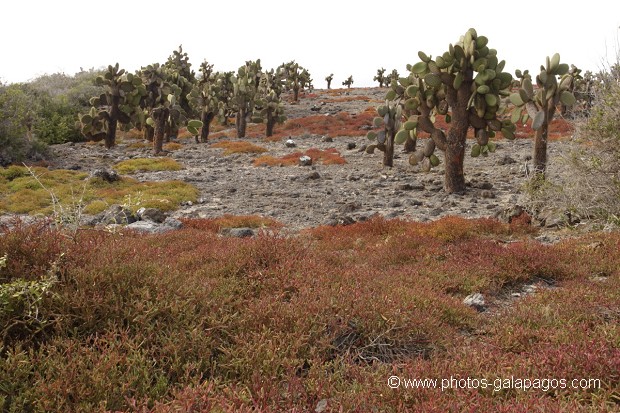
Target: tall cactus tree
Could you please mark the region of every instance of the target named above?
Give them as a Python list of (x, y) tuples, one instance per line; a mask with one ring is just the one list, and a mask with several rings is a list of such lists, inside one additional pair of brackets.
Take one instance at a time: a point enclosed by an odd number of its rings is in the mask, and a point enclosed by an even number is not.
[(272, 137), (276, 123), (283, 123), (286, 119), (281, 99), (281, 95), (283, 87), (283, 82), (278, 73), (272, 70), (262, 74), (259, 86), (258, 95), (252, 119), (254, 123), (266, 123), (266, 137)]
[(352, 75), (351, 74), (346, 80), (342, 82), (342, 85), (347, 86), (349, 89), (354, 82)]
[(87, 137), (94, 140), (104, 139), (105, 147), (109, 149), (115, 145), (116, 132), (118, 124), (130, 125), (134, 112), (138, 110), (141, 98), (147, 93), (140, 78), (130, 73), (126, 73), (124, 69), (120, 69), (117, 62), (115, 66), (109, 65), (104, 75), (96, 78), (96, 84), (105, 87), (105, 92), (98, 97), (91, 98), (90, 102), (92, 107), (89, 113), (79, 116), (82, 133)]
[(177, 103), (181, 90), (179, 86), (168, 81), (168, 76), (165, 69), (157, 63), (142, 68), (140, 73), (147, 92), (144, 100), (144, 104), (149, 114), (149, 118), (145, 121), (154, 128), (153, 151), (155, 155), (159, 155), (163, 150), (163, 144), (166, 128), (166, 124), (170, 119), (171, 112), (181, 110)]
[[(208, 137), (210, 132), (210, 124), (217, 115), (221, 104), (219, 97), (219, 90), (217, 80), (219, 73), (213, 73), (213, 65), (205, 61), (200, 65), (201, 78), (187, 96), (187, 99), (194, 109), (194, 111), (200, 114), (200, 120), (202, 123), (202, 128), (200, 132), (200, 141), (204, 143), (208, 141)], [(196, 134), (197, 143), (199, 139)]]
[(327, 88), (328, 90), (331, 89), (331, 83), (333, 80), (333, 73), (332, 73), (326, 77), (325, 78), (325, 79), (327, 83)]
[(383, 68), (379, 68), (381, 69), (377, 69), (377, 73), (378, 74), (373, 77), (373, 81), (375, 81), (379, 82), (379, 87), (381, 88), (388, 85), (390, 83), (389, 82), (388, 78), (384, 75), (387, 69)]
[(245, 137), (247, 124), (251, 119), (256, 100), (262, 71), (260, 59), (254, 61), (248, 61), (238, 69), (236, 76), (232, 78), (233, 88), (233, 95), (230, 103), (236, 115), (236, 121), (237, 137), (241, 138)]
[[(404, 143), (419, 130), (431, 134), (425, 146), (410, 157), (410, 164), (422, 162), (425, 170), (440, 163), (434, 152), (437, 147), (445, 153), (445, 174), (444, 189), (449, 193), (462, 193), (466, 189), (463, 169), (467, 132), (472, 127), (478, 143), (473, 145), (472, 156), (487, 155), (495, 150), (495, 144), (488, 140), (500, 130), (506, 138), (512, 138), (515, 127), (509, 119), (503, 121), (498, 118), (504, 110), (500, 96), (508, 96), (513, 76), (503, 71), (505, 61), (498, 62), (496, 50), (487, 48), (488, 39), (478, 35), (474, 29), (469, 29), (455, 45), (450, 45), (449, 50), (433, 59), (422, 51), (418, 53), (421, 61), (408, 68), (410, 75), (393, 83), (386, 95), (386, 100), (401, 102), (404, 114), (409, 116), (406, 122), (402, 122), (402, 131), (396, 132), (395, 143)], [(446, 132), (436, 125), (437, 115), (444, 115), (448, 127)]]
[(531, 77), (527, 71), (523, 72), (517, 70), (516, 75), (520, 80), (520, 87), (518, 92), (510, 95), (510, 100), (516, 107), (512, 115), (512, 122), (520, 121), (525, 122), (530, 118), (532, 119), (532, 129), (536, 131), (534, 149), (534, 172), (537, 177), (544, 178), (547, 162), (547, 147), (549, 126), (554, 116), (559, 104), (571, 106), (576, 102), (575, 96), (571, 93), (577, 72), (571, 71), (568, 64), (560, 63), (560, 55), (556, 53), (551, 57), (546, 57), (546, 65), (541, 67), (540, 74), (536, 76), (537, 91), (534, 89)]
[(286, 83), (286, 88), (293, 91), (293, 98), (294, 102), (298, 102), (299, 98), (299, 92), (307, 88), (312, 88), (312, 81), (310, 72), (294, 61), (281, 64), (276, 70)]

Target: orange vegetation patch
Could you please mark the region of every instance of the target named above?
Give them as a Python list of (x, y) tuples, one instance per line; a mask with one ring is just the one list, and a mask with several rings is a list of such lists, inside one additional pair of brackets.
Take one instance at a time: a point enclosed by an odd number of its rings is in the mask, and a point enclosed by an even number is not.
[(208, 231), (216, 233), (226, 228), (239, 228), (244, 227), (256, 229), (259, 228), (267, 228), (278, 229), (283, 227), (283, 224), (276, 220), (269, 218), (256, 215), (243, 215), (239, 216), (227, 214), (214, 219), (182, 219), (184, 227)]
[(341, 156), (337, 149), (333, 148), (329, 148), (325, 150), (321, 150), (315, 148), (311, 148), (303, 153), (301, 152), (297, 152), (280, 157), (268, 156), (262, 156), (254, 160), (254, 166), (290, 166), (297, 165), (300, 157), (305, 155), (311, 157), (313, 164), (320, 163), (324, 165), (338, 165), (345, 164), (346, 160)]
[(267, 152), (266, 148), (244, 141), (222, 141), (212, 145), (213, 148), (220, 148), (224, 149), (224, 155), (228, 155), (236, 153), (262, 153)]
[(348, 102), (357, 101), (370, 102), (371, 98), (367, 96), (344, 96), (342, 97), (325, 99), (324, 101), (330, 103), (337, 103)]
[(167, 151), (172, 151), (180, 149), (184, 146), (183, 145), (179, 143), (174, 142), (170, 142), (163, 145), (163, 149)]
[[(369, 107), (362, 112), (357, 114), (351, 114), (347, 112), (341, 112), (333, 116), (319, 115), (315, 115), (302, 118), (291, 119), (285, 122), (284, 125), (276, 125), (274, 136), (265, 139), (271, 141), (278, 141), (285, 137), (309, 134), (327, 135), (332, 137), (345, 136), (362, 136), (367, 133), (361, 128), (364, 126), (371, 126), (373, 118), (377, 115), (374, 107)], [(251, 124), (247, 126), (246, 137), (251, 138), (259, 138), (265, 136), (265, 125), (261, 124)], [(213, 138), (227, 137), (230, 138), (236, 136), (236, 129), (229, 130), (213, 134)]]

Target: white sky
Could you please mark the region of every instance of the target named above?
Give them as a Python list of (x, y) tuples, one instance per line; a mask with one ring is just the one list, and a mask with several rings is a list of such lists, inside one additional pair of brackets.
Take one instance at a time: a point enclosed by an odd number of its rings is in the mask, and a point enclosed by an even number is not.
[(263, 68), (268, 69), (293, 59), (310, 71), (316, 88), (325, 88), (325, 76), (334, 72), (332, 87), (340, 87), (346, 77), (353, 75), (355, 88), (376, 85), (372, 80), (378, 68), (397, 69), (403, 75), (407, 63), (417, 63), (419, 49), (434, 56), (442, 53), (471, 27), (489, 38), (489, 47), (497, 49), (499, 59), (507, 62), (506, 69), (514, 74), (516, 68), (537, 71), (547, 55), (559, 52), (563, 62), (572, 63), (586, 70), (598, 70), (604, 60), (616, 60), (620, 20), (620, 2), (613, 0), (520, 2), (492, 1), (485, 10), (479, 1), (445, 1), (393, 0), (385, 1), (313, 0), (303, 3), (292, 0), (240, 0), (196, 1), (127, 0), (119, 2), (55, 0), (11, 0), (0, 3), (0, 82), (25, 82), (43, 74), (62, 72), (73, 74), (83, 68), (100, 67), (119, 62), (122, 67), (132, 71), (151, 63), (164, 61), (181, 43), (188, 54), (195, 70), (204, 59), (214, 64), (217, 71), (235, 70), (247, 60), (261, 59)]

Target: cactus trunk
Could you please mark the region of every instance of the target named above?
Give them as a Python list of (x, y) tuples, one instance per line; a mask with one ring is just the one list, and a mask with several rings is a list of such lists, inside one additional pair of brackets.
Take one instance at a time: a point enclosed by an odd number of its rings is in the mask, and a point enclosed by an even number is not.
[(244, 138), (246, 134), (247, 120), (246, 113), (246, 109), (244, 108), (240, 108), (236, 115), (236, 120), (237, 138)]
[(273, 134), (274, 129), (277, 119), (272, 112), (272, 110), (268, 110), (267, 112), (266, 131), (266, 137), (271, 137)]
[(154, 131), (154, 138), (153, 142), (154, 154), (157, 155), (161, 153), (163, 149), (163, 144), (166, 125), (166, 120), (168, 117), (170, 111), (166, 108), (159, 108), (152, 111), (152, 117), (155, 122)]
[(145, 125), (144, 127), (143, 134), (144, 139), (150, 142), (153, 142), (154, 138), (154, 128), (149, 125)]
[(328, 80), (327, 83), (327, 88), (328, 90), (331, 89), (331, 80)]
[(547, 148), (549, 124), (553, 118), (555, 111), (555, 106), (551, 105), (545, 105), (542, 110), (545, 111), (545, 117), (541, 127), (536, 131), (534, 147), (534, 154), (533, 158), (534, 164), (534, 174), (540, 178), (544, 178), (546, 169), (547, 159)]
[(210, 132), (210, 124), (213, 119), (214, 119), (215, 115), (215, 113), (211, 111), (207, 112), (203, 112), (202, 114), (201, 121), (203, 122), (203, 126), (202, 126), (200, 138), (201, 142), (205, 143), (208, 141), (208, 137)]
[(385, 148), (383, 160), (383, 165), (389, 167), (393, 167), (394, 149), (394, 142), (396, 131), (394, 130), (386, 131), (386, 135)]
[(115, 137), (116, 133), (119, 114), (120, 108), (119, 110), (120, 96), (112, 96), (112, 99), (110, 111), (110, 118), (108, 124), (108, 129), (106, 133), (105, 142), (105, 147), (108, 149), (112, 148), (115, 144)]
[(404, 150), (406, 153), (410, 153), (415, 152), (416, 148), (416, 140), (415, 140), (410, 137), (408, 137), (404, 145)]
[(293, 88), (293, 98), (294, 102), (297, 102), (299, 97), (299, 92), (300, 88), (299, 85), (295, 85)]
[[(463, 169), (464, 161), (467, 132), (469, 128), (469, 112), (467, 109), (467, 102), (470, 96), (471, 74), (469, 72), (467, 78), (456, 92), (456, 105), (453, 106), (451, 127), (448, 133), (445, 151), (445, 175), (444, 188), (447, 193), (464, 193), (466, 189)], [(435, 143), (440, 144), (440, 142)]]

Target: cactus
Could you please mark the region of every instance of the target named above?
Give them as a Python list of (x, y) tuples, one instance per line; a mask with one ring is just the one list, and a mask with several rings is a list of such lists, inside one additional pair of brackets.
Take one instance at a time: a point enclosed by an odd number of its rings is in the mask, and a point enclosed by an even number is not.
[(299, 98), (299, 92), (307, 88), (312, 90), (312, 80), (309, 72), (304, 68), (294, 61), (282, 64), (275, 70), (278, 74), (285, 82), (285, 89), (293, 91), (293, 101), (297, 102)]
[(397, 69), (393, 69), (390, 74), (388, 78), (388, 82), (386, 85), (392, 84), (390, 83), (393, 81), (398, 81), (399, 77), (400, 77), (398, 72)]
[(515, 74), (520, 81), (518, 92), (510, 95), (510, 100), (516, 107), (513, 112), (511, 118), (514, 123), (520, 120), (524, 123), (532, 118), (532, 127), (535, 131), (534, 158), (534, 172), (538, 178), (544, 177), (547, 161), (547, 148), (548, 128), (555, 114), (557, 106), (561, 104), (571, 107), (575, 102), (575, 96), (571, 93), (577, 73), (570, 70), (569, 65), (560, 63), (560, 55), (556, 53), (551, 57), (546, 57), (546, 65), (541, 66), (540, 74), (536, 76), (536, 82), (538, 89), (534, 89), (531, 76), (527, 70), (523, 72), (517, 70)]
[[(463, 169), (467, 132), (472, 127), (483, 157), (496, 148), (489, 140), (499, 131), (503, 131), (505, 136), (510, 137), (515, 127), (510, 120), (499, 120), (505, 109), (500, 96), (510, 95), (508, 90), (512, 83), (512, 75), (503, 71), (505, 62), (497, 60), (496, 51), (487, 47), (487, 37), (477, 35), (475, 29), (469, 29), (455, 45), (450, 45), (448, 51), (433, 58), (422, 52), (417, 53), (421, 62), (407, 66), (408, 76), (392, 82), (386, 96), (387, 102), (401, 106), (402, 128), (408, 132), (396, 131), (395, 143), (405, 143), (410, 139), (415, 142), (418, 131), (429, 133), (430, 137), (423, 148), (415, 152), (410, 158), (411, 165), (421, 163), (424, 170), (428, 170), (440, 162), (434, 154), (436, 147), (445, 153), (445, 176), (444, 187), (447, 193), (461, 193), (466, 190)], [(435, 120), (438, 115), (444, 116), (448, 125), (448, 131), (436, 127)], [(390, 104), (378, 107), (379, 115), (391, 112)]]
[(386, 70), (385, 68), (380, 68), (382, 69), (377, 69), (377, 75), (373, 77), (373, 81), (375, 81), (379, 82), (379, 87), (381, 88), (388, 85), (390, 83), (388, 78), (384, 76), (384, 74)]
[(333, 79), (333, 73), (331, 74), (325, 78), (325, 79), (327, 83), (327, 88), (328, 90), (331, 89), (331, 83)]
[[(200, 133), (200, 142), (207, 142), (210, 131), (210, 125), (212, 121), (218, 114), (222, 103), (219, 98), (220, 94), (218, 79), (221, 75), (218, 73), (213, 73), (213, 65), (205, 61), (200, 65), (201, 78), (194, 86), (189, 94), (187, 94), (187, 99), (194, 112), (200, 113), (200, 119), (202, 126)], [(188, 131), (194, 135), (197, 143), (199, 142), (198, 132), (197, 128), (191, 127), (188, 122)]]
[(146, 95), (146, 90), (142, 83), (140, 78), (128, 73), (124, 69), (120, 69), (117, 62), (115, 66), (109, 65), (106, 73), (96, 78), (96, 84), (105, 87), (105, 94), (90, 99), (91, 108), (88, 114), (79, 115), (80, 124), (83, 135), (92, 140), (105, 140), (105, 145), (108, 149), (115, 145), (116, 132), (118, 123), (128, 128), (132, 121), (132, 117), (137, 115), (142, 96)]
[(257, 61), (246, 61), (245, 65), (240, 67), (237, 72), (236, 76), (232, 77), (233, 91), (233, 95), (229, 102), (229, 108), (236, 114), (236, 121), (237, 137), (241, 138), (245, 137), (247, 124), (250, 120), (255, 106), (262, 70), (259, 58)]
[(281, 94), (283, 90), (283, 81), (278, 72), (274, 72), (273, 69), (268, 72), (262, 74), (258, 90), (258, 95), (252, 117), (252, 121), (256, 123), (266, 123), (266, 137), (271, 137), (276, 123), (283, 123), (286, 119), (281, 99)]
[(163, 151), (163, 142), (166, 129), (166, 125), (170, 120), (181, 116), (181, 108), (178, 104), (179, 97), (181, 93), (181, 88), (177, 85), (170, 82), (166, 68), (156, 63), (142, 68), (140, 72), (140, 76), (145, 86), (147, 94), (142, 102), (149, 116), (145, 122), (154, 129), (153, 149), (156, 156)]
[(350, 88), (353, 83), (354, 83), (353, 78), (352, 76), (349, 76), (346, 80), (342, 82), (342, 85), (347, 86), (347, 88)]

